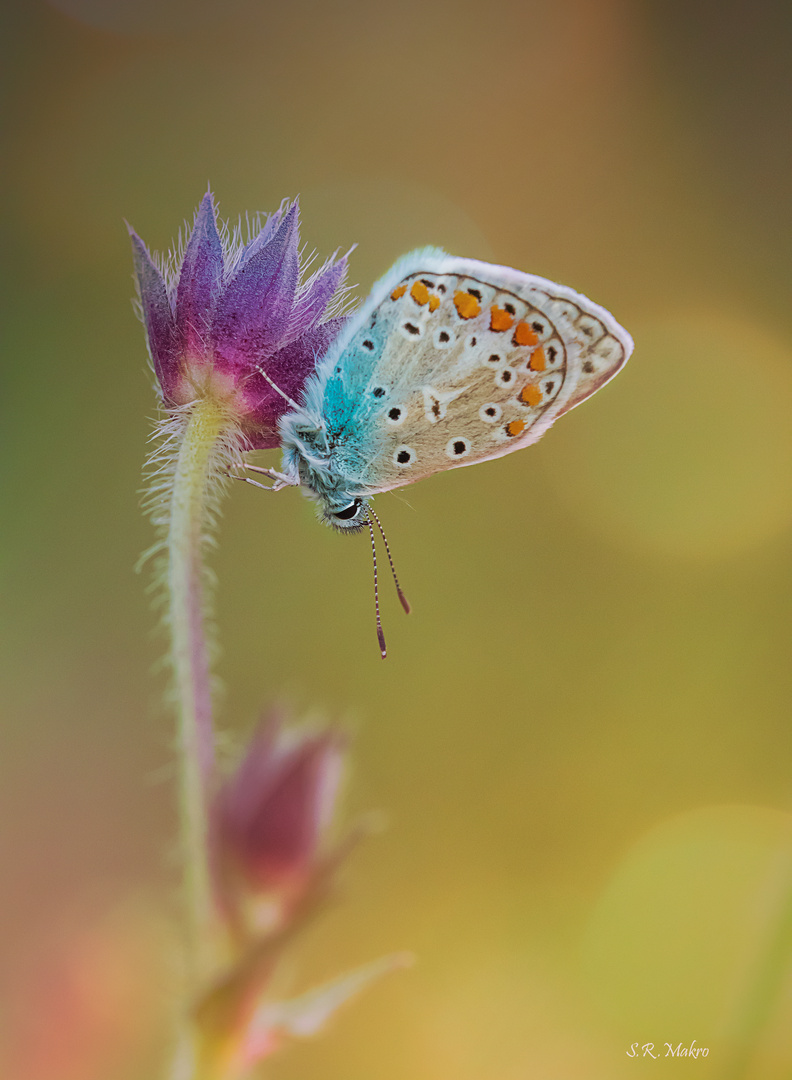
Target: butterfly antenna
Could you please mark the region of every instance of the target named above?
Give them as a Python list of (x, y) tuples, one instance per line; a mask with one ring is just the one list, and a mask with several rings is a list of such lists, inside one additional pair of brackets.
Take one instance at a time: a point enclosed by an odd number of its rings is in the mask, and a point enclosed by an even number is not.
[(397, 592), (403, 608), (408, 615), (411, 611), (411, 607), (399, 584), (388, 542), (381, 523), (378, 517), (371, 507), (368, 507), (368, 512), (374, 519), (378, 527), (383, 539)]
[(370, 517), (367, 517), (366, 521), (369, 528), (371, 541), (373, 562), (374, 578), (374, 594), (377, 632), (377, 636), (381, 652), (382, 658), (385, 659), (387, 654), (384, 633), (382, 627), (378, 595), (378, 580), (377, 561), (374, 531)]
[[(275, 383), (262, 367), (258, 366), (256, 369), (273, 389), (297, 411), (301, 411), (302, 407)], [(321, 431), (323, 435), (325, 450), (329, 452), (326, 424), (323, 418), (319, 417), (318, 420), (317, 430)]]
[(300, 410), (300, 406), (284, 391), (272, 380), (262, 367), (257, 366), (256, 370), (261, 374), (270, 386), (296, 410)]

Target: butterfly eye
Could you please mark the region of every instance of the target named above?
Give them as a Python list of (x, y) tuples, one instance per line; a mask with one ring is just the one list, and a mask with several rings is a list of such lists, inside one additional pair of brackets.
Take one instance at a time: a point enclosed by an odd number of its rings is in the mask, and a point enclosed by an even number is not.
[(341, 520), (348, 520), (354, 517), (358, 511), (362, 503), (362, 499), (356, 498), (352, 503), (338, 511), (333, 512), (334, 517)]

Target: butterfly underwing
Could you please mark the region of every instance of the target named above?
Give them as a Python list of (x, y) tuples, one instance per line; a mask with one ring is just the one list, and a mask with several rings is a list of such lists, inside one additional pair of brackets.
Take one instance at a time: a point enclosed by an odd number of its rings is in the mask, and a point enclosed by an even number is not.
[(305, 384), (302, 402), (279, 420), (284, 461), (281, 484), (301, 484), (317, 499), (323, 520), (341, 529), (359, 529), (368, 523), (368, 500), (372, 495), (412, 483), (437, 472), (495, 458), (536, 442), (556, 419), (595, 393), (623, 367), (632, 352), (633, 340), (608, 311), (568, 287), (509, 268), (451, 256), (438, 249), (426, 248), (404, 255), (374, 287), (368, 299), (352, 317)]

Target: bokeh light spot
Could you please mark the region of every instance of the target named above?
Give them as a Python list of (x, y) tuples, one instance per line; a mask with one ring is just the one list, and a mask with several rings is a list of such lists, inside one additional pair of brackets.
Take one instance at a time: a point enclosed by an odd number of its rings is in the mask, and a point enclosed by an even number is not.
[(690, 559), (712, 561), (744, 552), (778, 535), (792, 524), (792, 427), (789, 416), (792, 399), (792, 350), (759, 325), (718, 313), (676, 315), (644, 327), (629, 326), (636, 336), (636, 351), (627, 368), (590, 406), (586, 405), (546, 441), (541, 455), (559, 497), (579, 518), (622, 545)]
[[(707, 807), (667, 820), (640, 839), (624, 858), (597, 902), (588, 930), (584, 951), (587, 974), (598, 1004), (624, 1032), (655, 1032), (655, 1038), (700, 1042), (727, 1039), (738, 1030), (779, 920), (792, 882), (792, 816), (769, 808), (742, 806)], [(792, 1015), (785, 1025), (792, 1032)]]

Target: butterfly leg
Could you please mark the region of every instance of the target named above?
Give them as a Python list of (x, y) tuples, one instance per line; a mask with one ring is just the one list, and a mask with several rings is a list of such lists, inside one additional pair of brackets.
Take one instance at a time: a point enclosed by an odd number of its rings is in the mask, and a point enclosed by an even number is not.
[(235, 471), (231, 473), (232, 477), (241, 480), (266, 491), (278, 491), (288, 486), (294, 486), (295, 482), (287, 476), (274, 470), (252, 465), (245, 462), (239, 462), (235, 467), (241, 469), (249, 470), (266, 476), (274, 481), (272, 485), (266, 485), (259, 482), (248, 477), (238, 475)]
[(286, 475), (275, 470), (262, 467), (247, 463), (243, 463), (240, 467), (250, 471), (264, 475), (271, 479), (281, 483), (282, 486), (294, 486), (294, 481)]
[(240, 476), (236, 474), (231, 474), (233, 478), (240, 480), (256, 487), (262, 490), (269, 491), (279, 491), (288, 485), (279, 481), (274, 482), (272, 485), (266, 485), (247, 477)]

